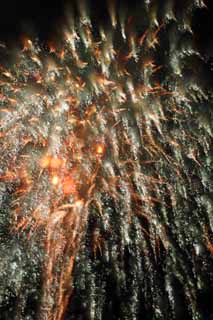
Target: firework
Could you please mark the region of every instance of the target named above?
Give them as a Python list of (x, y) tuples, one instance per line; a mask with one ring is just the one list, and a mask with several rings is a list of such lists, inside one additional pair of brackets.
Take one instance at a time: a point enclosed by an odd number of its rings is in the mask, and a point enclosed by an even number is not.
[[(172, 287), (172, 274), (175, 269), (176, 278), (184, 287), (185, 295), (189, 302), (188, 310), (194, 319), (200, 319), (195, 296), (196, 275), (187, 271), (189, 257), (183, 257), (183, 247), (197, 248), (202, 244), (211, 251), (212, 247), (204, 219), (210, 219), (208, 210), (201, 221), (202, 210), (198, 210), (190, 217), (186, 210), (182, 212), (179, 206), (193, 198), (193, 177), (197, 176), (208, 189), (203, 164), (208, 155), (211, 136), (210, 127), (203, 124), (202, 119), (195, 118), (198, 102), (206, 103), (209, 97), (193, 77), (187, 77), (187, 68), (192, 68), (188, 58), (197, 61), (203, 61), (190, 40), (178, 50), (179, 39), (183, 34), (192, 37), (188, 17), (177, 22), (171, 2), (166, 2), (160, 15), (158, 6), (146, 2), (141, 5), (145, 19), (141, 22), (137, 15), (128, 16), (123, 9), (117, 11), (114, 0), (108, 2), (110, 26), (95, 25), (85, 6), (79, 5), (79, 17), (75, 19), (70, 15), (61, 41), (49, 44), (47, 48), (28, 38), (24, 38), (22, 49), (18, 51), (9, 66), (1, 66), (0, 129), (1, 182), (6, 186), (12, 186), (12, 231), (18, 234), (25, 234), (29, 241), (42, 241), (45, 252), (42, 292), (37, 319), (60, 320), (64, 318), (73, 288), (72, 279), (75, 260), (81, 256), (84, 243), (89, 237), (91, 254), (97, 260), (99, 255), (111, 263), (115, 273), (121, 273), (118, 287), (125, 292), (127, 283), (119, 265), (125, 263), (125, 250), (136, 251), (131, 267), (137, 269), (138, 282), (142, 284), (145, 272), (150, 271), (150, 287), (152, 299), (147, 292), (143, 298), (148, 301), (159, 319), (166, 319), (160, 304), (163, 299), (157, 289), (159, 280), (154, 272), (162, 253), (168, 255), (169, 259), (165, 268), (169, 269), (165, 282), (165, 292), (172, 314), (175, 314), (174, 295)], [(133, 294), (126, 310), (119, 317), (125, 319), (129, 313), (131, 319), (137, 319), (140, 306), (139, 284), (132, 278), (129, 289)], [(101, 319), (101, 303), (96, 304), (95, 300), (98, 295), (104, 299), (92, 283), (90, 291), (89, 319)], [(189, 12), (202, 3), (192, 2), (188, 8)], [(203, 137), (193, 129), (198, 125), (203, 133)], [(106, 293), (106, 285), (103, 281), (102, 286)], [(194, 221), (191, 229), (190, 218)], [(166, 47), (163, 55), (162, 45)], [(182, 230), (176, 234), (175, 229)], [(197, 238), (200, 230), (202, 235)]]

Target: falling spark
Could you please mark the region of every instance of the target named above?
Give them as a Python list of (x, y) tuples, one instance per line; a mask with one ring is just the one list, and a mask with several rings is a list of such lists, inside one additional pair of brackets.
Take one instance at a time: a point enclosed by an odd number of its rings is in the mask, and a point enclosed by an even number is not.
[[(110, 235), (109, 218), (103, 199), (109, 199), (122, 222), (121, 226), (123, 243), (130, 244), (131, 222), (135, 229), (135, 238), (141, 239), (141, 250), (147, 252), (146, 246), (151, 246), (154, 258), (145, 255), (144, 263), (153, 266), (152, 259), (157, 260), (161, 245), (167, 253), (174, 248), (172, 237), (166, 232), (169, 221), (168, 207), (176, 213), (175, 193), (186, 199), (185, 187), (183, 181), (186, 171), (185, 159), (192, 160), (196, 170), (202, 170), (202, 160), (195, 149), (196, 137), (192, 131), (191, 142), (193, 149), (187, 142), (191, 139), (184, 136), (185, 126), (192, 109), (190, 102), (194, 93), (183, 85), (181, 74), (181, 62), (171, 49), (172, 62), (169, 66), (177, 77), (175, 81), (161, 81), (163, 71), (168, 67), (155, 61), (156, 53), (161, 45), (161, 35), (169, 19), (160, 22), (157, 15), (157, 5), (152, 7), (149, 14), (150, 23), (143, 23), (137, 32), (135, 18), (123, 12), (117, 14), (115, 1), (109, 0), (108, 6), (112, 29), (106, 31), (103, 26), (94, 27), (82, 1), (79, 6), (80, 18), (72, 18), (66, 28), (62, 47), (52, 43), (48, 43), (49, 53), (43, 51), (37, 42), (24, 37), (22, 50), (17, 54), (16, 61), (11, 67), (1, 72), (0, 121), (0, 181), (12, 184), (14, 188), (13, 215), (15, 232), (33, 234), (43, 232), (46, 254), (43, 271), (43, 290), (39, 315), (39, 319), (60, 320), (64, 318), (72, 291), (72, 279), (74, 264), (83, 242), (91, 212), (98, 212), (98, 218), (102, 219), (105, 232)], [(95, 225), (92, 240), (92, 252), (96, 256), (107, 251), (104, 236)], [(192, 288), (189, 283), (188, 292), (192, 312), (195, 312)], [(174, 303), (168, 280), (167, 287), (170, 304)], [(148, 227), (133, 222), (137, 219), (145, 219)], [(212, 245), (208, 239), (207, 245), (212, 254)], [(208, 150), (209, 144), (207, 140), (203, 142)], [(139, 262), (139, 252), (134, 253)]]

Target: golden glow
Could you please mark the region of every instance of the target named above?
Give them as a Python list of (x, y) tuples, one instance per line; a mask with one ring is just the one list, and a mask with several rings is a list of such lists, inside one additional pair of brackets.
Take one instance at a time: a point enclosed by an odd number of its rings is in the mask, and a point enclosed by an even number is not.
[(54, 175), (51, 180), (52, 184), (55, 186), (57, 186), (59, 183), (59, 177), (55, 175)]
[(75, 193), (76, 189), (76, 186), (73, 179), (69, 177), (68, 177), (66, 178), (65, 178), (62, 185), (63, 192), (66, 196), (67, 195)]
[(100, 144), (100, 146), (99, 144), (96, 148), (96, 152), (98, 155), (102, 155), (104, 152), (104, 146)]
[(43, 168), (48, 168), (50, 164), (51, 158), (50, 156), (47, 156), (43, 157), (40, 161), (40, 166)]

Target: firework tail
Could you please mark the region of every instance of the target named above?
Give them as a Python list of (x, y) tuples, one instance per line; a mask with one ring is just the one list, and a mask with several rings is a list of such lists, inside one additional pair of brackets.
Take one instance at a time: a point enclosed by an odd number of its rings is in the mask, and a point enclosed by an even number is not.
[[(124, 261), (124, 252), (134, 247), (137, 262), (132, 263), (140, 283), (143, 279), (151, 287), (152, 299), (145, 290), (144, 299), (149, 300), (159, 319), (165, 319), (165, 313), (160, 306), (161, 294), (157, 289), (159, 281), (154, 274), (161, 250), (168, 255), (168, 273), (165, 279), (165, 289), (172, 316), (176, 315), (171, 273), (176, 269), (176, 278), (183, 286), (192, 319), (200, 319), (195, 294), (195, 275), (190, 272), (187, 259), (183, 254), (183, 247), (188, 243), (192, 248), (203, 245), (211, 249), (205, 222), (200, 221), (201, 209), (193, 214), (194, 227), (190, 229), (190, 219), (180, 212), (179, 204), (189, 199), (194, 189), (192, 181), (195, 176), (209, 189), (202, 166), (208, 157), (210, 143), (212, 135), (210, 127), (202, 118), (195, 119), (197, 102), (208, 103), (209, 97), (194, 76), (188, 77), (187, 69), (193, 70), (189, 58), (202, 64), (202, 58), (193, 46), (190, 17), (196, 7), (203, 6), (202, 2), (193, 1), (187, 5), (182, 16), (177, 16), (173, 2), (167, 0), (161, 9), (155, 2), (138, 3), (139, 14), (135, 11), (130, 15), (113, 1), (108, 1), (109, 27), (95, 23), (93, 16), (81, 2), (77, 19), (70, 14), (63, 35), (63, 40), (48, 44), (48, 50), (25, 36), (22, 49), (18, 51), (9, 66), (2, 66), (0, 84), (2, 89), (0, 110), (1, 182), (12, 187), (13, 232), (27, 235), (29, 242), (38, 235), (44, 244), (45, 256), (43, 275), (43, 290), (37, 319), (60, 320), (64, 318), (72, 290), (72, 276), (76, 257), (87, 260), (89, 266), (95, 263), (92, 258), (86, 257), (81, 252), (85, 242), (90, 236), (90, 249), (95, 260), (99, 252), (105, 261), (111, 261), (114, 269), (119, 273), (119, 260)], [(129, 313), (132, 319), (137, 319), (140, 307), (139, 286), (132, 280), (130, 287), (132, 294), (127, 308), (123, 306), (120, 317), (125, 320)], [(90, 294), (89, 319), (101, 319), (101, 301), (94, 290), (98, 288), (93, 283)], [(202, 145), (199, 134), (192, 127), (195, 122), (203, 132)], [(119, 288), (125, 291), (127, 274), (122, 277)], [(195, 246), (197, 230), (203, 234)], [(148, 280), (143, 277), (148, 269), (152, 274)], [(183, 35), (188, 37), (187, 43), (181, 42)], [(176, 228), (181, 229), (178, 236), (172, 231)], [(204, 220), (210, 219), (208, 210)], [(84, 271), (92, 276), (85, 266)], [(88, 225), (91, 218), (95, 222)], [(99, 299), (99, 307), (94, 297)]]

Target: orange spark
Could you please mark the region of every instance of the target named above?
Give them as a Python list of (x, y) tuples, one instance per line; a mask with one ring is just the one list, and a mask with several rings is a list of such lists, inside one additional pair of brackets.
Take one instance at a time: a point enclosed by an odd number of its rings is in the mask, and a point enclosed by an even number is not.
[(70, 177), (68, 177), (64, 179), (62, 187), (63, 191), (64, 194), (67, 195), (75, 193), (76, 189), (76, 186), (74, 180)]
[(48, 155), (47, 155), (41, 159), (40, 162), (40, 166), (43, 168), (48, 168), (53, 170), (57, 170), (58, 169), (62, 166), (63, 160), (57, 157), (52, 157)]
[(104, 152), (104, 146), (102, 145), (98, 145), (96, 148), (96, 152), (98, 155), (102, 155)]
[(62, 163), (62, 159), (56, 157), (52, 157), (54, 158), (51, 158), (50, 163), (50, 168), (53, 169), (59, 169), (61, 167)]
[(56, 186), (57, 184), (58, 186), (59, 181), (59, 177), (56, 175), (54, 175), (51, 180), (52, 184)]
[(26, 37), (23, 37), (22, 39), (23, 47), (23, 51), (28, 51), (26, 50), (32, 49), (32, 47), (33, 45), (31, 40)]
[(43, 157), (40, 161), (40, 166), (43, 168), (48, 168), (50, 164), (51, 158), (50, 156), (47, 156)]

